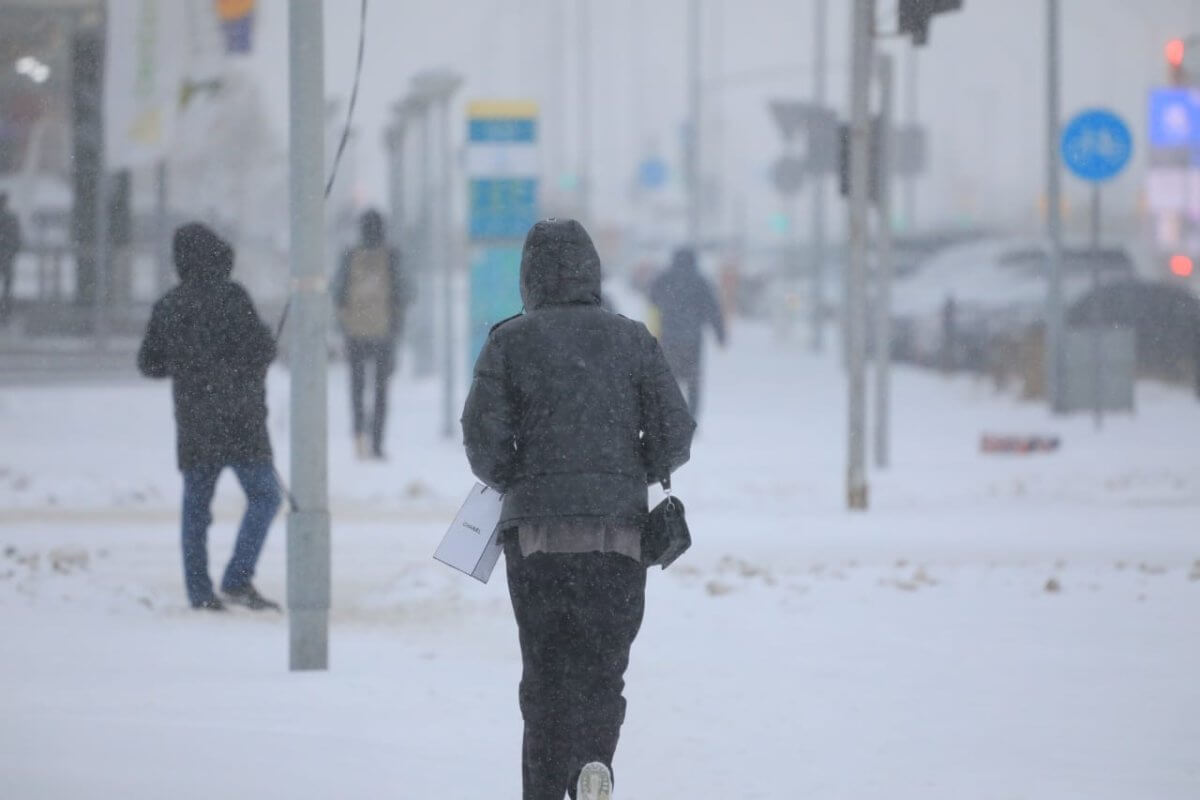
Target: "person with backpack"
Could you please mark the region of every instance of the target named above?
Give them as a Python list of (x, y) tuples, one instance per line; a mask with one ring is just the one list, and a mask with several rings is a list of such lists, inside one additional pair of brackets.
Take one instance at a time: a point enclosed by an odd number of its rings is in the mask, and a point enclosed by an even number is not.
[[(279, 605), (258, 593), (252, 582), (259, 556), (281, 499), (266, 422), (265, 376), (276, 354), (276, 343), (268, 326), (261, 320), (245, 288), (229, 279), (234, 263), (234, 248), (201, 223), (190, 223), (175, 230), (172, 253), (181, 282), (155, 304), (137, 358), (140, 371), (150, 378), (171, 378), (177, 434), (177, 462), (183, 476), (182, 541), (185, 588), (192, 608), (220, 612), (228, 601), (254, 610), (279, 609)], [(219, 475), (227, 467), (233, 470), (249, 501), (238, 532), (234, 551), (221, 582), (222, 599), (215, 594), (208, 570), (207, 535), (212, 520), (211, 505)]]
[(504, 495), (500, 524), (511, 600), (518, 628), (523, 667), (519, 696), (524, 723), (522, 762), (523, 800), (562, 800), (564, 792), (579, 800), (606, 800), (612, 796), (612, 761), (625, 713), (624, 674), (643, 617), (646, 579), (641, 536), (648, 517), (647, 486), (663, 481), (688, 460), (695, 424), (659, 345), (644, 326), (602, 308), (600, 259), (587, 232), (577, 221), (551, 219), (536, 223), (526, 237), (520, 268), (520, 289), (525, 311), (493, 328), (477, 361), (462, 417), (465, 451), (475, 476)]
[[(360, 219), (360, 243), (345, 253), (333, 284), (333, 296), (340, 325), (345, 339), (349, 366), (353, 428), (357, 453), (360, 458), (384, 459), (383, 444), (388, 402), (388, 384), (396, 365), (396, 347), (403, 334), (406, 310), (415, 297), (411, 282), (402, 268), (399, 252), (389, 246), (385, 238), (383, 218), (377, 210), (367, 210)], [(364, 391), (368, 364), (371, 368), (374, 387), (374, 398), (369, 423), (364, 408)]]

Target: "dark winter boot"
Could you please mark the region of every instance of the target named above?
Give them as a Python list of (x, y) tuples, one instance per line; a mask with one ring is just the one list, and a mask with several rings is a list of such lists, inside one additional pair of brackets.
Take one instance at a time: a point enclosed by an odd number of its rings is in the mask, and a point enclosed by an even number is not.
[(232, 590), (223, 590), (226, 599), (229, 603), (243, 606), (252, 610), (271, 610), (278, 611), (282, 610), (279, 604), (262, 596), (250, 583), (245, 586)]
[(192, 608), (197, 610), (214, 611), (218, 612), (227, 610), (226, 607), (218, 597), (213, 596), (203, 600), (193, 603)]

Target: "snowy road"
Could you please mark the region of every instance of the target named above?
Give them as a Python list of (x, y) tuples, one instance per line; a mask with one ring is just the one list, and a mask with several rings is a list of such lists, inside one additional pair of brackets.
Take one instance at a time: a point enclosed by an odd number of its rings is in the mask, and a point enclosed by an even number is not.
[[(714, 358), (709, 413), (677, 489), (688, 502), (697, 546), (678, 566), (651, 576), (647, 617), (628, 677), (629, 713), (616, 765), (621, 800), (666, 798), (1165, 799), (1200, 797), (1200, 405), (1185, 394), (1152, 384), (1139, 387), (1139, 413), (1093, 432), (1090, 420), (1056, 420), (971, 382), (905, 371), (897, 374), (894, 467), (872, 477), (873, 510), (857, 517), (842, 512), (842, 380), (830, 364), (774, 346), (762, 331), (739, 328), (734, 348)], [(460, 450), (437, 439), (436, 386), (398, 383), (388, 466), (355, 463), (347, 439), (343, 373), (330, 376), (335, 609), (329, 674), (286, 673), (286, 624), (281, 617), (198, 618), (185, 609), (178, 575), (177, 496), (167, 387), (154, 384), (4, 390), (0, 404), (0, 798), (276, 796), (300, 798), (472, 798), (498, 783), (501, 796), (519, 797), (518, 651), (501, 574), (486, 587), (449, 572), (429, 556), (469, 479)], [(1051, 432), (1063, 436), (1063, 451), (1040, 457), (988, 457), (977, 453), (981, 432)], [(228, 551), (241, 498), (226, 477), (212, 537), (214, 568)], [(283, 595), (283, 520), (276, 524), (259, 570), (264, 593)], [(272, 432), (286, 451), (286, 373), (271, 380)]]

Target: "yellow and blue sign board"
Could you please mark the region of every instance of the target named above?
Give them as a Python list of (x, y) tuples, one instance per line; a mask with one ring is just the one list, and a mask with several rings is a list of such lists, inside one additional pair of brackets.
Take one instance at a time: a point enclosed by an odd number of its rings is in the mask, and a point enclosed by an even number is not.
[(467, 134), (468, 220), (469, 237), (474, 244), (470, 268), (470, 295), (469, 304), (471, 363), (478, 356), (492, 325), (522, 311), (519, 283), (521, 249), (525, 235), (539, 217), (538, 109), (535, 103), (524, 101), (477, 101), (468, 106)]
[(256, 0), (215, 0), (215, 7), (227, 52), (233, 54), (245, 54), (251, 52), (253, 43), (254, 16)]

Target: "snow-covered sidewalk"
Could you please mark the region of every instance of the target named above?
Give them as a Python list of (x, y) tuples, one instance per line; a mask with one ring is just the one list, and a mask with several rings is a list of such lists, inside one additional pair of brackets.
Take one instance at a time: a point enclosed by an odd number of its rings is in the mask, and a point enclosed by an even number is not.
[[(1200, 521), (1200, 406), (1187, 394), (1151, 384), (1140, 386), (1138, 415), (1114, 418), (1097, 434), (1088, 419), (1058, 420), (968, 380), (897, 371), (894, 466), (872, 477), (872, 511), (858, 516), (842, 511), (844, 448), (843, 380), (833, 364), (772, 343), (763, 330), (744, 328), (730, 351), (714, 354), (707, 413), (690, 463), (676, 483), (689, 508), (696, 546), (676, 567), (651, 575), (646, 620), (628, 676), (629, 713), (616, 766), (621, 800), (668, 798), (1152, 798), (1200, 797)], [(218, 619), (189, 612), (181, 595), (169, 389), (165, 384), (4, 389), (0, 402), (0, 798), (117, 797), (474, 798), (499, 784), (497, 796), (519, 798), (518, 650), (501, 571), (484, 587), (433, 562), (429, 555), (470, 480), (460, 448), (438, 438), (436, 385), (397, 382), (387, 466), (354, 462), (348, 438), (344, 372), (331, 371), (331, 497), (335, 519), (332, 669), (326, 674), (288, 674), (285, 619), (236, 613)], [(983, 432), (1049, 432), (1064, 438), (1060, 453), (999, 458), (977, 452)], [(215, 570), (228, 552), (241, 499), (226, 476), (210, 543)], [(264, 594), (283, 596), (283, 519), (273, 529), (259, 572)], [(271, 376), (272, 431), (286, 472), (286, 372)]]

